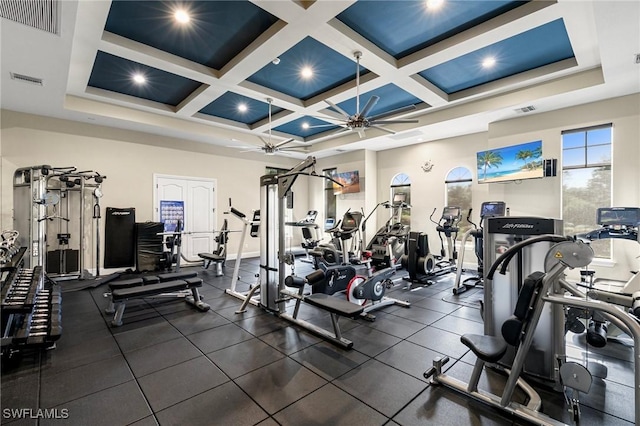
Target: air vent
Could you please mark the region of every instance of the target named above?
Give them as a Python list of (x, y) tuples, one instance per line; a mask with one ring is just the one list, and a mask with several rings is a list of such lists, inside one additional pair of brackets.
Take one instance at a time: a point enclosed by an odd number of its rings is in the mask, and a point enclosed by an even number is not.
[(35, 28), (54, 34), (59, 34), (59, 0), (0, 0), (0, 16), (7, 19)]
[(20, 74), (14, 73), (10, 73), (12, 79), (18, 81), (35, 85), (43, 86), (43, 79), (35, 77)]
[(536, 108), (534, 106), (530, 105), (525, 107), (515, 109), (514, 111), (520, 114), (521, 113), (528, 113), (534, 111), (535, 111)]

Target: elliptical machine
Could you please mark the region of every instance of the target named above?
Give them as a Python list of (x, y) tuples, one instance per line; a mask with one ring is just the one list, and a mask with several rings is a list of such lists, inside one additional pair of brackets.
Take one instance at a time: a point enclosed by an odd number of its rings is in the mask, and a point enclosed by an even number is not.
[[(445, 206), (443, 210), (441, 218), (437, 222), (432, 219), (436, 209), (434, 209), (430, 217), (431, 221), (436, 224), (436, 229), (439, 235), (441, 243), (441, 249), (440, 256), (433, 256), (430, 252), (428, 242), (428, 234), (419, 232), (410, 232), (406, 248), (406, 254), (402, 256), (401, 261), (402, 266), (408, 271), (409, 275), (403, 279), (412, 283), (431, 285), (431, 278), (451, 272), (455, 272), (456, 268), (455, 261), (457, 257), (457, 252), (454, 241), (459, 230), (458, 224), (461, 218), (461, 208), (453, 206)], [(447, 239), (448, 253), (445, 249), (444, 244), (443, 233)]]
[[(381, 205), (388, 209), (392, 209), (392, 215), (383, 227), (378, 230), (365, 249), (371, 252), (372, 266), (377, 269), (389, 267), (400, 268), (400, 260), (405, 251), (405, 245), (410, 229), (409, 225), (402, 224), (401, 219), (403, 210), (412, 208), (406, 201), (406, 193), (396, 193), (392, 202), (386, 202), (378, 204), (376, 208)], [(374, 209), (369, 216), (376, 210)]]
[[(453, 289), (453, 294), (458, 295), (474, 287), (482, 287), (483, 283), (483, 262), (484, 252), (483, 223), (485, 218), (496, 216), (505, 216), (506, 206), (505, 202), (492, 201), (481, 203), (480, 221), (478, 225), (470, 220), (473, 208), (469, 210), (466, 220), (474, 226), (466, 232), (463, 237), (460, 245), (462, 254), (459, 256), (457, 265), (456, 276)], [(461, 283), (465, 250), (464, 249), (466, 243), (470, 237), (474, 237), (474, 253), (477, 259), (477, 268), (476, 275), (465, 279)]]
[(323, 243), (319, 244), (312, 250), (308, 253), (314, 258), (313, 264), (315, 269), (319, 269), (319, 264), (322, 263), (326, 266), (330, 266), (350, 263), (352, 259), (360, 259), (362, 254), (361, 247), (361, 227), (363, 220), (363, 213), (357, 211), (353, 211), (348, 210), (340, 221), (334, 226), (324, 231), (332, 236), (330, 243)]

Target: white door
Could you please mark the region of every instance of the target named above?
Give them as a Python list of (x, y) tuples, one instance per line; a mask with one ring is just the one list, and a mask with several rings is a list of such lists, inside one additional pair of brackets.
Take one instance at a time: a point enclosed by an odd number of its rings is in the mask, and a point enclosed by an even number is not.
[(215, 214), (216, 204), (216, 180), (203, 178), (160, 175), (154, 175), (154, 220), (158, 221), (161, 201), (182, 201), (184, 205), (184, 212), (183, 229), (185, 233), (182, 240), (182, 256), (189, 261), (199, 261), (197, 254), (202, 252), (211, 253), (214, 247), (214, 230), (216, 230), (216, 218)]

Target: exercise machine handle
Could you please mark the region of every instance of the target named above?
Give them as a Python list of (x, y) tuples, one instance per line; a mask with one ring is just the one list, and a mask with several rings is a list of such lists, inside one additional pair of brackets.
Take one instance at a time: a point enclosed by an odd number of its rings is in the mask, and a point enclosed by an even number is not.
[(431, 222), (432, 222), (437, 225), (439, 225), (439, 222), (434, 221), (432, 218), (435, 213), (437, 209), (438, 208), (434, 208), (429, 218)]

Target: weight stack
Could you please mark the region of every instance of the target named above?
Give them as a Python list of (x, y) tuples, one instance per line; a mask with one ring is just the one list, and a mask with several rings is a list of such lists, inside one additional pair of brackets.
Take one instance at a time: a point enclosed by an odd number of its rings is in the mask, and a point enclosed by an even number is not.
[(133, 267), (135, 264), (135, 208), (120, 208), (106, 207), (105, 230), (105, 239), (104, 268), (112, 268)]

